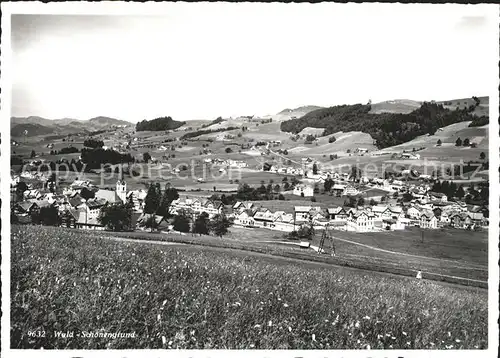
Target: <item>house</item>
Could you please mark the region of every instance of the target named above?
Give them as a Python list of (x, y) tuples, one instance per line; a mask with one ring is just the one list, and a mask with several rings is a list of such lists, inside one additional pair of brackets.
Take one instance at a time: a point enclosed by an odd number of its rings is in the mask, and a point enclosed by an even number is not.
[(103, 206), (107, 204), (105, 199), (90, 199), (85, 202), (82, 203), (76, 207), (76, 209), (81, 210), (87, 216), (87, 220), (90, 220), (97, 219)]
[(328, 208), (327, 210), (328, 218), (332, 220), (346, 220), (347, 218), (347, 214), (343, 207), (342, 207), (338, 206), (340, 207)]
[(425, 211), (421, 214), (420, 219), (420, 223), (419, 223), (421, 228), (436, 229), (438, 226), (438, 220), (432, 211)]
[(472, 219), (468, 213), (455, 213), (454, 215), (450, 217), (451, 223), (452, 226), (456, 228), (462, 228), (467, 229), (472, 228), (474, 223)]
[(377, 218), (383, 219), (387, 219), (391, 218), (391, 212), (387, 206), (377, 205), (371, 207), (371, 211), (375, 216)]
[(255, 222), (253, 218), (254, 214), (254, 212), (250, 209), (246, 209), (234, 214), (234, 225), (238, 225), (246, 227), (251, 227), (255, 226)]
[(410, 206), (412, 207), (408, 208), (407, 213), (408, 217), (412, 219), (419, 219), (422, 213), (420, 209), (415, 206)]
[(84, 209), (82, 210), (78, 210), (78, 216), (75, 223), (75, 227), (79, 229), (94, 230), (104, 230), (105, 226), (100, 223), (97, 217), (93, 216), (91, 217), (90, 218), (84, 207)]
[(337, 196), (341, 196), (344, 192), (346, 188), (346, 185), (336, 183), (331, 187), (331, 191)]
[(391, 206), (390, 208), (389, 206), (390, 216), (391, 218), (396, 219), (400, 219), (405, 217), (405, 214), (403, 208), (400, 206)]
[(411, 153), (405, 152), (403, 153), (402, 153), (400, 157), (403, 159), (411, 159), (415, 160), (416, 159), (420, 159), (420, 154), (416, 153)]
[(309, 221), (311, 218), (311, 212), (319, 212), (321, 211), (321, 207), (317, 206), (316, 207), (308, 206), (295, 206), (294, 208), (294, 212), (295, 220), (298, 221)]
[(254, 222), (257, 227), (269, 228), (273, 228), (274, 226), (272, 225), (274, 221), (274, 214), (268, 209), (263, 208), (255, 213), (253, 217)]
[(342, 195), (347, 196), (354, 196), (359, 194), (359, 192), (354, 186), (350, 185), (346, 185)]
[(448, 197), (444, 194), (443, 193), (433, 192), (431, 191), (427, 193), (429, 200), (438, 200), (442, 202), (446, 202), (448, 201)]
[(371, 213), (367, 212), (363, 210), (360, 210), (355, 212), (351, 212), (347, 220), (347, 231), (364, 232), (374, 231), (374, 220), (375, 216)]
[(286, 232), (290, 232), (294, 231), (294, 221), (293, 214), (280, 213), (279, 215), (275, 216), (274, 223), (274, 230)]
[(76, 224), (79, 218), (79, 214), (78, 210), (71, 208), (64, 210), (60, 215), (61, 221), (60, 226), (63, 227), (72, 228), (76, 228)]
[(24, 214), (30, 216), (38, 214), (40, 210), (40, 208), (36, 203), (28, 201), (23, 201), (25, 202), (20, 202), (15, 204), (14, 207), (14, 213), (23, 215)]
[(99, 189), (96, 193), (95, 191), (94, 197), (95, 199), (99, 199), (106, 202), (107, 203), (113, 204), (118, 203), (122, 203), (122, 201), (117, 194), (117, 192), (113, 190)]
[(301, 196), (306, 197), (310, 197), (314, 196), (314, 190), (312, 186), (305, 185), (303, 184), (298, 184), (300, 185), (296, 185), (293, 190), (293, 195)]
[(206, 202), (201, 205), (199, 210), (202, 210), (202, 212), (206, 212), (209, 216), (209, 218), (213, 218), (215, 215), (223, 213), (224, 207), (223, 203), (219, 200), (212, 200), (208, 199)]

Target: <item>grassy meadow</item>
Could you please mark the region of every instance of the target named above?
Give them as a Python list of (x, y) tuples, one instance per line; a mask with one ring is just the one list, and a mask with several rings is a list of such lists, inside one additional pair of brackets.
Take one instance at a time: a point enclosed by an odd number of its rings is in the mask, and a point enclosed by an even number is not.
[[(223, 251), (193, 249), (189, 246), (168, 246), (156, 244), (121, 242), (101, 238), (110, 233), (96, 233), (45, 227), (13, 226), (11, 240), (11, 347), (52, 349), (158, 348), (307, 349), (485, 349), (487, 344), (487, 290), (445, 285), (402, 277), (351, 271), (336, 267), (328, 268), (316, 267), (255, 256)], [(135, 338), (85, 338), (76, 336), (79, 331), (135, 333)], [(54, 330), (75, 331), (75, 338), (54, 338)], [(27, 337), (28, 330), (46, 331), (45, 338)]]

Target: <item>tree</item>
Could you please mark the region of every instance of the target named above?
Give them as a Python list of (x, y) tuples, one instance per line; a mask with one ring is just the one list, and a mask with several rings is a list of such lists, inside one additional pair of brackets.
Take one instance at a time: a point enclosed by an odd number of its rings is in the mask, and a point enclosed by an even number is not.
[(311, 196), (311, 200), (310, 198), (311, 202), (316, 202), (316, 198), (313, 196), (312, 198)]
[(438, 139), (437, 144), (437, 146), (441, 146), (442, 144), (442, 143), (441, 139)]
[(170, 210), (169, 210), (171, 203), (175, 200), (179, 198), (179, 195), (177, 189), (170, 186), (170, 183), (167, 183), (165, 186), (162, 197), (160, 201), (159, 206), (157, 210), (157, 214), (165, 217), (169, 217), (170, 215)]
[(455, 194), (456, 197), (460, 199), (461, 199), (465, 196), (465, 192), (462, 185), (459, 185), (459, 186)]
[(16, 193), (17, 201), (23, 201), (24, 199), (24, 192), (29, 189), (28, 188), (27, 184), (24, 182), (21, 181), (17, 184), (16, 189)]
[(174, 230), (182, 232), (189, 232), (190, 230), (190, 220), (188, 216), (185, 212), (181, 210), (174, 218), (173, 222), (173, 226)]
[(481, 160), (485, 160), (486, 156), (487, 155), (483, 152), (481, 152), (479, 157)]
[(279, 194), (278, 199), (279, 200), (285, 200), (285, 198), (283, 194)]
[(469, 138), (466, 138), (463, 142), (463, 146), (465, 147), (470, 145), (470, 141)]
[(95, 198), (95, 193), (87, 188), (85, 187), (80, 191), (80, 195), (83, 199), (88, 200), (94, 198)]
[(221, 237), (228, 232), (228, 228), (232, 225), (232, 221), (226, 217), (227, 216), (223, 213), (221, 214), (217, 214), (211, 219), (209, 227), (211, 232), (212, 232), (217, 236)]
[(313, 166), (312, 170), (314, 175), (316, 175), (318, 171), (318, 167), (316, 163), (314, 163)]
[(361, 177), (361, 171), (357, 166), (353, 166), (351, 170), (351, 176), (354, 181), (355, 181)]
[(393, 198), (396, 199), (397, 199), (399, 194), (398, 193), (396, 190), (393, 195)]
[(225, 150), (225, 152), (229, 154), (230, 153), (232, 153), (232, 149), (229, 147), (228, 146)]
[(147, 152), (143, 153), (143, 158), (144, 162), (148, 163), (151, 159), (151, 155)]
[(363, 206), (365, 205), (365, 201), (364, 198), (360, 197), (359, 197), (356, 204), (358, 206)]
[(194, 222), (193, 227), (193, 233), (208, 235), (209, 231), (209, 218), (207, 213), (206, 212), (202, 212), (196, 219)]
[(127, 204), (119, 203), (114, 203), (116, 204), (106, 205), (102, 208), (100, 213), (98, 219), (101, 224), (105, 226), (109, 229), (113, 231), (119, 231), (130, 230), (131, 222), (132, 211), (131, 207)]
[(330, 138), (329, 136), (329, 143), (334, 143), (336, 140), (335, 136), (331, 136)]
[(156, 215), (149, 215), (149, 216), (144, 223), (144, 226), (149, 229), (152, 232), (158, 227), (159, 223), (157, 222)]
[(58, 212), (58, 209), (54, 206), (47, 206), (49, 207), (44, 207), (40, 208), (39, 216), (39, 220), (41, 224), (51, 226), (57, 226), (60, 224), (60, 220)]
[(30, 156), (30, 158), (34, 158), (36, 156), (36, 152), (33, 150), (32, 149)]
[(462, 141), (460, 137), (456, 140), (456, 146), (462, 146)]
[(148, 191), (146, 197), (144, 201), (145, 205), (144, 209), (144, 213), (149, 214), (155, 214), (157, 211), (161, 200), (160, 195), (158, 188), (159, 185), (155, 185), (151, 184), (148, 189)]
[(372, 198), (369, 203), (370, 206), (374, 206), (377, 205), (377, 202)]

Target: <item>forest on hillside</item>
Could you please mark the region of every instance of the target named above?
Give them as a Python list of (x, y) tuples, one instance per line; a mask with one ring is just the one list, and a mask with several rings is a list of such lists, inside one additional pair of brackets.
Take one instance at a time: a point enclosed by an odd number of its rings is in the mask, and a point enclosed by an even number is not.
[(282, 122), (281, 130), (285, 132), (298, 133), (307, 127), (324, 128), (323, 136), (337, 132), (360, 131), (370, 134), (374, 138), (376, 146), (380, 149), (404, 143), (424, 134), (434, 134), (438, 128), (464, 121), (487, 121), (487, 117), (477, 117), (472, 114), (470, 108), (451, 110), (444, 108), (442, 104), (424, 102), (421, 107), (408, 114), (388, 113), (373, 114), (368, 112), (372, 109), (370, 104), (343, 105), (319, 109), (306, 114), (303, 117)]
[(162, 117), (156, 118), (152, 120), (144, 120), (136, 124), (136, 131), (163, 131), (176, 129), (180, 127), (187, 122), (175, 121), (171, 117), (167, 116), (168, 117)]

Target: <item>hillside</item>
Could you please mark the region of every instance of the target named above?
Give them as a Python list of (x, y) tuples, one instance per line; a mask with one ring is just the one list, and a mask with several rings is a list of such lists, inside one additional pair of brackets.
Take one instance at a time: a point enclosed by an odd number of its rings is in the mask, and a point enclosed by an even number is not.
[(343, 105), (315, 110), (299, 118), (281, 122), (281, 131), (297, 133), (308, 127), (319, 128), (324, 128), (323, 136), (342, 131), (346, 132), (359, 131), (370, 134), (376, 142), (377, 148), (384, 148), (407, 142), (417, 137), (428, 133), (433, 134), (440, 128), (455, 123), (473, 120), (476, 116), (464, 110), (448, 110), (442, 104), (424, 102), (421, 107), (407, 114), (397, 113), (371, 113), (372, 108), (370, 104)]
[(379, 114), (380, 113), (400, 113), (405, 114), (410, 113), (421, 106), (422, 102), (420, 102), (409, 100), (401, 99), (399, 100), (391, 100), (377, 103), (371, 105), (371, 109), (369, 113)]
[(136, 124), (136, 131), (160, 131), (173, 130), (178, 128), (186, 124), (186, 122), (176, 121), (171, 118), (172, 117), (162, 117), (156, 118), (152, 120), (144, 120)]
[(88, 120), (88, 123), (93, 124), (91, 125), (106, 127), (111, 126), (115, 126), (130, 125), (131, 123), (127, 121), (117, 119), (103, 116), (97, 116), (99, 117), (92, 118)]
[(286, 108), (277, 114), (282, 114), (295, 115), (299, 113), (304, 113), (301, 115), (308, 113), (317, 109), (323, 108), (324, 107), (316, 106), (301, 106), (303, 107), (298, 107), (294, 109)]
[(111, 128), (115, 126), (127, 125), (131, 125), (131, 123), (126, 121), (108, 117), (101, 116), (89, 119), (90, 120), (80, 120), (71, 118), (53, 119), (49, 119), (37, 116), (30, 116), (28, 117), (11, 117), (11, 135), (16, 137), (24, 135), (24, 129), (28, 130), (28, 136), (44, 135), (49, 133), (58, 134), (69, 134), (81, 132), (89, 132)]
[(21, 137), (25, 135), (30, 137), (33, 136), (49, 134), (55, 131), (53, 129), (43, 125), (35, 123), (26, 123), (14, 125), (11, 129), (11, 137)]

